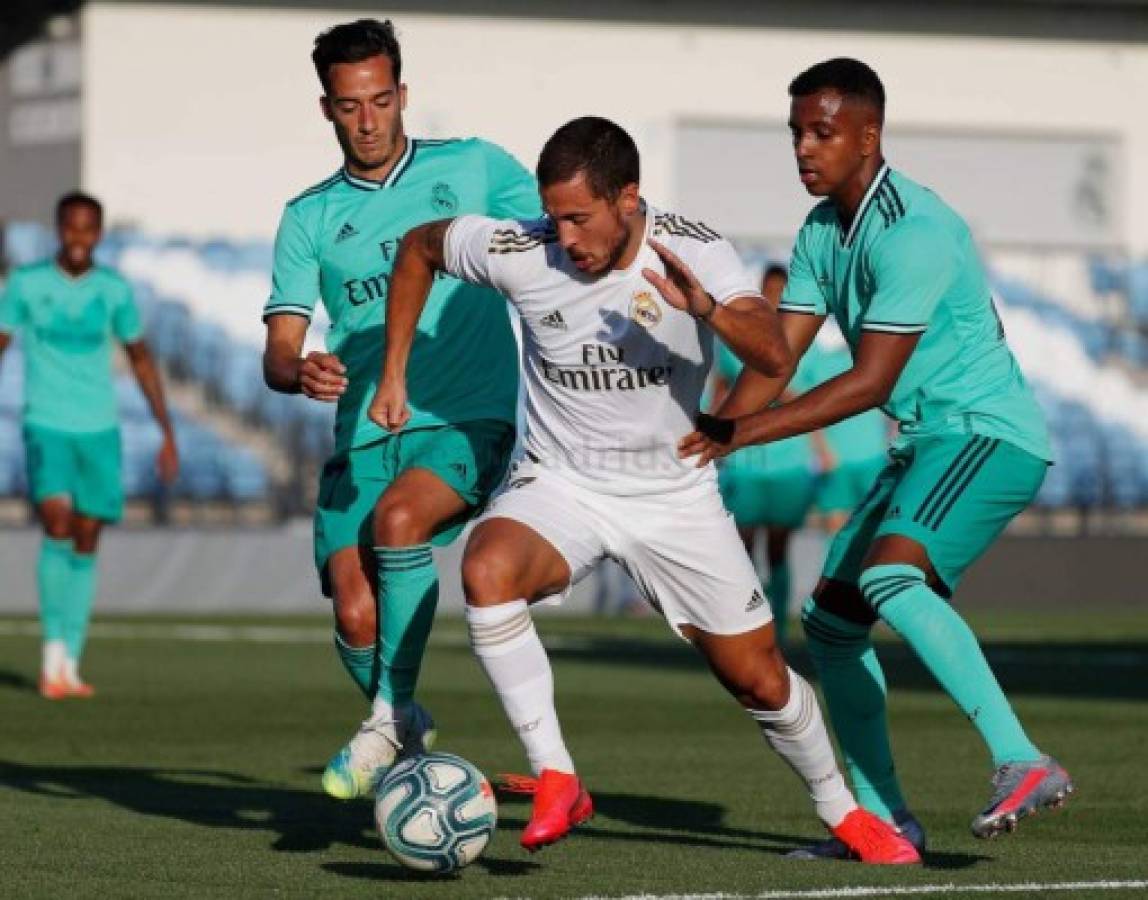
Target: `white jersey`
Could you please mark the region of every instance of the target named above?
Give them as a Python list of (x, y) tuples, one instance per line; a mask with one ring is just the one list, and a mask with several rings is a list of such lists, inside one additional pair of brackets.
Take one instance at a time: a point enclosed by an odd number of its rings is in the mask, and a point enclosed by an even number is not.
[[(526, 394), (526, 434), (523, 442), (527, 455), (591, 490), (622, 495), (684, 489), (715, 476), (712, 465), (699, 469), (693, 460), (678, 459), (676, 446), (692, 429), (713, 355), (712, 334), (704, 323), (668, 305), (641, 273), (646, 268), (665, 274), (661, 260), (645, 241), (630, 267), (593, 277), (578, 270), (561, 247), (550, 219), (525, 222), (495, 220), (474, 215), (455, 219), (445, 239), (446, 271), (465, 281), (493, 287), (509, 299), (521, 318)], [(686, 263), (718, 304), (760, 292), (731, 245), (707, 226), (647, 206), (645, 236), (661, 242)]]

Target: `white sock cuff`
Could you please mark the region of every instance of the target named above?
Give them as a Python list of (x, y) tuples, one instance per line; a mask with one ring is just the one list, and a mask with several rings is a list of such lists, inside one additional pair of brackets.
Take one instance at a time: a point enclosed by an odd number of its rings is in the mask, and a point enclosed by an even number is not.
[(792, 669), (788, 668), (790, 683), (790, 696), (784, 707), (779, 710), (768, 710), (748, 709), (749, 714), (764, 727), (785, 735), (800, 734), (817, 714), (817, 702), (811, 686), (805, 679)]
[(520, 599), (487, 607), (466, 606), (466, 617), (473, 651), (481, 657), (498, 657), (510, 652), (537, 638), (526, 600)]

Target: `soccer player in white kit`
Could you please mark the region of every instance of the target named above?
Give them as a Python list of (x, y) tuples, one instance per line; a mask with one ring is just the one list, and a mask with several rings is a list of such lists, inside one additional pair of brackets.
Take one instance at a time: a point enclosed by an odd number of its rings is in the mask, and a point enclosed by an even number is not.
[(532, 815), (521, 842), (530, 851), (560, 839), (593, 811), (564, 742), (555, 708), (550, 662), (532, 624), (528, 603), (563, 595), (605, 555), (618, 561), (678, 634), (700, 649), (717, 677), (757, 722), (767, 740), (807, 783), (818, 817), (865, 862), (917, 863), (919, 854), (889, 825), (858, 807), (838, 769), (813, 691), (785, 662), (776, 645), (770, 610), (732, 520), (722, 506), (712, 465), (699, 469), (676, 455), (678, 437), (693, 429), (712, 356), (712, 331), (751, 367), (776, 376), (793, 364), (776, 318), (729, 243), (707, 226), (645, 204), (638, 192), (638, 150), (625, 130), (603, 118), (585, 117), (564, 125), (545, 144), (536, 170), (546, 217), (535, 221), (501, 221), (473, 215), (418, 226), (404, 237), (389, 288), (384, 369), (369, 415), (382, 426), (397, 432), (407, 421), (406, 371), (409, 351), (431, 282), (438, 272), (494, 288), (509, 299), (521, 318), (527, 404), (524, 455), (512, 468), (507, 487), (483, 514), (468, 543), (462, 569), (471, 642), (538, 776)]

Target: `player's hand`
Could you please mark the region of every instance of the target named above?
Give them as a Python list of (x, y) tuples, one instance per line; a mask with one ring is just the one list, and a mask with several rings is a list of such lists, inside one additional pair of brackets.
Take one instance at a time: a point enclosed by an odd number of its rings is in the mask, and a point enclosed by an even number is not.
[(407, 392), (405, 382), (386, 380), (380, 384), (368, 410), (368, 416), (374, 423), (391, 432), (399, 432), (410, 419), (411, 415), (407, 402)]
[(335, 354), (312, 350), (303, 360), (299, 372), (299, 381), (301, 392), (308, 397), (323, 402), (333, 402), (338, 401), (347, 388), (346, 368)]
[(736, 419), (721, 419), (701, 413), (698, 417), (696, 430), (685, 437), (679, 442), (678, 449), (679, 458), (686, 459), (697, 456), (696, 467), (701, 468), (718, 458), (722, 458), (740, 447), (739, 438)]
[(180, 465), (178, 450), (173, 435), (166, 434), (156, 458), (156, 470), (161, 481), (165, 484), (172, 484), (178, 477)]
[(643, 276), (654, 286), (669, 305), (696, 318), (708, 319), (717, 306), (716, 302), (706, 291), (686, 263), (659, 242), (651, 239), (647, 242), (664, 264), (666, 271), (665, 277), (646, 267), (642, 272)]

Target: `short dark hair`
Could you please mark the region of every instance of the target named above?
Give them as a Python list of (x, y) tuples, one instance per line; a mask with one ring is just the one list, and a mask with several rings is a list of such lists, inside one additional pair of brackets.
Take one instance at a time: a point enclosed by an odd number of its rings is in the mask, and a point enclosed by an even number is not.
[(62, 221), (67, 209), (74, 205), (85, 205), (93, 209), (101, 225), (103, 221), (103, 207), (99, 200), (89, 194), (75, 189), (65, 194), (58, 199), (56, 206), (56, 221), (58, 226)]
[(604, 118), (588, 116), (575, 119), (560, 127), (546, 142), (541, 151), (536, 169), (536, 175), (540, 187), (570, 180), (583, 171), (594, 196), (614, 200), (625, 186), (639, 181), (640, 167), (637, 146), (628, 133), (618, 125)]
[(773, 262), (766, 265), (762, 277), (763, 282), (771, 277), (778, 276), (788, 279), (788, 270), (786, 266), (780, 263)]
[(850, 58), (840, 57), (818, 63), (798, 75), (789, 85), (788, 92), (791, 97), (805, 97), (824, 90), (832, 90), (840, 93), (843, 97), (863, 101), (876, 109), (880, 121), (884, 120), (885, 100), (885, 91), (882, 83), (875, 71), (863, 62)]
[(401, 51), (394, 27), (390, 20), (361, 19), (337, 25), (323, 32), (315, 38), (312, 59), (324, 90), (329, 91), (328, 71), (333, 64), (360, 62), (380, 54), (390, 60), (394, 79), (397, 85), (401, 80)]

